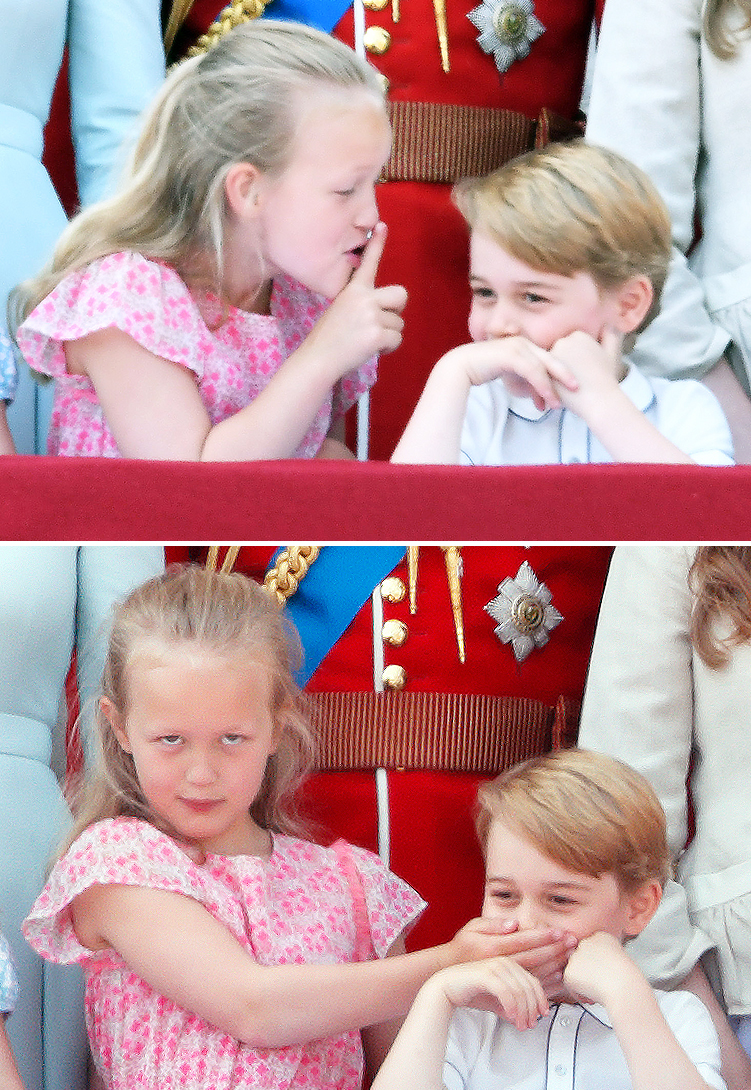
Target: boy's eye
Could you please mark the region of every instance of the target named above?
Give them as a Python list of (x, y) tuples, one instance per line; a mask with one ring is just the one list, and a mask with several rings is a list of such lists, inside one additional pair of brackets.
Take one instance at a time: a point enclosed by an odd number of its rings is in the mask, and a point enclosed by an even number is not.
[(551, 895), (550, 899), (552, 904), (557, 907), (569, 907), (574, 905), (577, 903), (570, 898), (560, 895)]
[(487, 287), (476, 286), (472, 288), (472, 294), (475, 298), (483, 300), (492, 300), (495, 296), (493, 291)]
[(550, 301), (545, 297), (532, 291), (523, 293), (523, 299), (525, 303), (533, 305), (546, 303)]
[(344, 189), (335, 191), (337, 196), (345, 198), (351, 197), (354, 193), (354, 188)]

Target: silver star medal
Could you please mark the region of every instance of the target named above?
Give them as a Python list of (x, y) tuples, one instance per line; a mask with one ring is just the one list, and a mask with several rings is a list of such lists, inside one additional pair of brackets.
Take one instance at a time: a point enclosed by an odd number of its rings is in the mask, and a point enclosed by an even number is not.
[(531, 44), (544, 33), (545, 28), (533, 13), (534, 9), (533, 0), (481, 0), (483, 1), (466, 16), (480, 31), (478, 43), (484, 52), (493, 54), (498, 71), (504, 74), (515, 60), (524, 58), (529, 54)]
[(535, 647), (542, 648), (548, 641), (548, 633), (565, 618), (551, 604), (552, 596), (546, 584), (540, 582), (528, 562), (524, 561), (514, 578), (507, 577), (498, 586), (499, 595), (483, 607), (493, 619), (499, 622), (494, 632), (502, 643), (511, 643), (517, 662), (522, 663)]

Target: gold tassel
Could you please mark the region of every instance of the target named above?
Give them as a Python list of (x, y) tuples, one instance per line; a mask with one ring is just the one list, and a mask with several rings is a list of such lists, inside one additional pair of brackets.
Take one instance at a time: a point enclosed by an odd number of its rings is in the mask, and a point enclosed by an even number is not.
[(409, 579), (409, 602), (410, 614), (414, 615), (416, 612), (416, 601), (417, 583), (419, 560), (419, 546), (407, 546), (407, 552)]
[(433, 0), (434, 12), (440, 52), (442, 69), (446, 73), (450, 73), (449, 50), (446, 5), (445, 0)]
[(466, 660), (461, 589), (461, 549), (457, 546), (444, 546), (443, 548), (450, 596), (459, 658), (460, 663), (464, 664)]

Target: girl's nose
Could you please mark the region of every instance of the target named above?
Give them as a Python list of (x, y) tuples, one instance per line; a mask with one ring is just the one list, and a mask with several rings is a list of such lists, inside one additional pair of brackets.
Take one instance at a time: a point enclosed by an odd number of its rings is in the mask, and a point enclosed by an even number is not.
[(357, 210), (357, 221), (356, 226), (369, 231), (373, 229), (379, 220), (379, 216), (375, 192), (373, 187), (364, 198)]
[(189, 763), (186, 772), (186, 779), (190, 784), (199, 785), (211, 783), (215, 778), (215, 772), (207, 755), (199, 754), (194, 754)]

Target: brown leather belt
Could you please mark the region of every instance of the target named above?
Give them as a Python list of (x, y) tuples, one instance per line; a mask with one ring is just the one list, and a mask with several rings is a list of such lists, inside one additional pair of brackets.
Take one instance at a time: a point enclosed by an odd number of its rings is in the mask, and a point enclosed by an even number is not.
[(578, 716), (562, 697), (554, 707), (532, 699), (469, 694), (409, 692), (330, 692), (309, 694), (311, 717), (319, 739), (318, 770), (332, 771), (374, 769), (458, 771), (492, 775), (531, 756), (575, 743)]
[(427, 102), (394, 100), (388, 104), (393, 133), (392, 151), (381, 175), (381, 181), (401, 180), (452, 184), (460, 178), (486, 174), (512, 158), (536, 146), (542, 146), (551, 140), (567, 138), (582, 134), (579, 126), (544, 109), (536, 121), (519, 112), (501, 109)]

